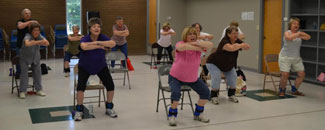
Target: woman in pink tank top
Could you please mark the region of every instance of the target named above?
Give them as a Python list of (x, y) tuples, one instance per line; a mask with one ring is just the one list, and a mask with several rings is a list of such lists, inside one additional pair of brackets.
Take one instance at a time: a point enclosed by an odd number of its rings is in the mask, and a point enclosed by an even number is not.
[(201, 114), (204, 110), (204, 106), (208, 100), (210, 95), (210, 91), (206, 85), (202, 80), (198, 78), (198, 71), (200, 66), (201, 58), (200, 60), (201, 52), (212, 47), (213, 43), (206, 41), (197, 41), (197, 33), (194, 27), (186, 27), (182, 34), (182, 40), (176, 44), (176, 49), (175, 60), (172, 66), (169, 77), (168, 81), (171, 89), (171, 96), (172, 104), (169, 110), (168, 118), (170, 126), (176, 126), (177, 108), (181, 94), (180, 90), (182, 86), (188, 86), (192, 88), (196, 92), (199, 94), (200, 98), (198, 101), (194, 114), (194, 120), (200, 121), (205, 123), (209, 123), (209, 119), (205, 117)]

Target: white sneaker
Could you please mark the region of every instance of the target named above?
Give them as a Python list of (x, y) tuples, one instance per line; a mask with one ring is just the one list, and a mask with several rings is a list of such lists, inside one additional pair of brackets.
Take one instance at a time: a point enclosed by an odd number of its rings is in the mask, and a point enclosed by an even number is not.
[(70, 73), (69, 72), (65, 72), (65, 75), (63, 76), (68, 77), (70, 76)]
[(168, 116), (169, 126), (177, 126), (176, 119), (176, 117), (174, 116), (170, 116), (169, 118)]
[(207, 118), (201, 113), (199, 116), (194, 116), (194, 120), (200, 121), (204, 123), (209, 123), (210, 120)]
[(105, 114), (112, 118), (114, 118), (118, 117), (117, 113), (112, 109), (106, 109), (106, 110)]
[(74, 116), (74, 120), (77, 121), (81, 121), (82, 119), (83, 112), (76, 111)]
[(211, 103), (215, 104), (213, 105), (218, 105), (219, 104), (218, 99), (217, 97), (212, 97), (210, 101), (211, 101)]
[(42, 91), (37, 91), (37, 93), (36, 94), (40, 96), (46, 96), (46, 94)]
[(231, 96), (230, 95), (229, 100), (235, 103), (238, 103), (239, 102), (235, 95)]
[(26, 97), (24, 92), (20, 92), (19, 94), (19, 98), (24, 99), (26, 98), (24, 97)]

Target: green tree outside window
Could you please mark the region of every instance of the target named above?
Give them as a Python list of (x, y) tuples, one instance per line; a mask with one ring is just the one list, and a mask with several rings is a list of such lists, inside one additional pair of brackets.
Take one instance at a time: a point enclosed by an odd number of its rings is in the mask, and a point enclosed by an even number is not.
[(66, 8), (67, 6), (66, 10), (67, 22), (66, 21), (67, 25), (67, 28), (68, 34), (72, 34), (72, 28), (70, 28), (74, 25), (78, 25), (80, 27), (80, 31), (82, 30), (81, 23), (81, 0), (66, 0)]

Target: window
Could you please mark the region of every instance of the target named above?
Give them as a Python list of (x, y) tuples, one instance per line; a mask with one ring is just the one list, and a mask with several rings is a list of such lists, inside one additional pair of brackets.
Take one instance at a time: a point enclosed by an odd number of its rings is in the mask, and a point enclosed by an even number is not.
[(70, 28), (74, 25), (78, 25), (80, 28), (80, 33), (82, 29), (81, 22), (81, 0), (66, 0), (66, 13), (67, 19), (66, 17), (67, 23), (66, 21), (67, 25), (67, 32), (68, 34), (72, 34), (72, 28)]

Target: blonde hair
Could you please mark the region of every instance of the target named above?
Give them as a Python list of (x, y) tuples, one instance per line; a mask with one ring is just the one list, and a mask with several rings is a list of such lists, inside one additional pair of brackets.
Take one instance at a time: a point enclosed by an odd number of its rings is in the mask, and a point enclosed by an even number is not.
[(195, 28), (193, 27), (187, 26), (189, 27), (184, 28), (183, 33), (182, 31), (182, 36), (181, 37), (184, 42), (186, 42), (187, 36), (189, 33), (192, 33), (196, 35), (197, 37), (197, 32)]
[(230, 26), (233, 26), (238, 27), (239, 26), (238, 22), (234, 21), (233, 20), (230, 24)]
[(298, 21), (296, 22), (300, 23), (300, 19), (298, 18), (291, 18), (289, 21), (288, 25), (288, 29), (291, 30), (291, 26), (293, 22)]
[(166, 27), (170, 28), (170, 23), (166, 22), (164, 24), (163, 22), (162, 29), (164, 29)]

